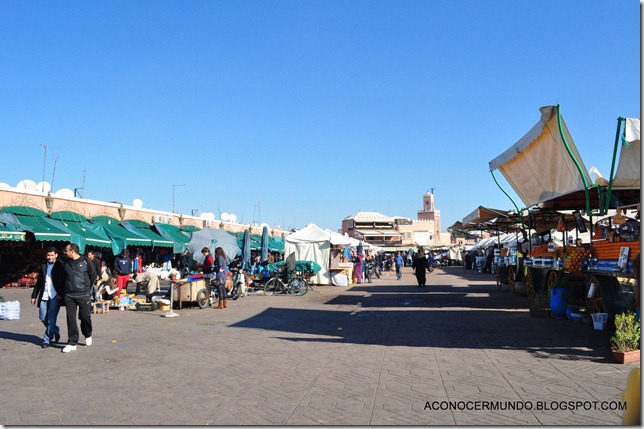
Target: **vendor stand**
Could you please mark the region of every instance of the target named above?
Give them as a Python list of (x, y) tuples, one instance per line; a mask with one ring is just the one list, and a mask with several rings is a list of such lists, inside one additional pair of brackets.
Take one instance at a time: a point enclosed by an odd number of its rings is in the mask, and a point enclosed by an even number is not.
[[(536, 207), (539, 211), (562, 212), (566, 210), (578, 210), (577, 219), (584, 223), (583, 214), (592, 226), (594, 216), (608, 215), (608, 210), (637, 206), (639, 213), (640, 193), (640, 152), (639, 119), (629, 118), (619, 118), (611, 174), (608, 180), (599, 177), (593, 185), (561, 116), (559, 106), (546, 106), (541, 108), (541, 120), (522, 138), (502, 154), (490, 162), (490, 171), (494, 178), (494, 170), (499, 169), (527, 207)], [(619, 303), (621, 299), (616, 290), (615, 249), (611, 249), (611, 260), (599, 250), (601, 259), (596, 257), (598, 264), (589, 263), (581, 270), (590, 284), (589, 289), (599, 290), (602, 296), (592, 302), (595, 310), (600, 309), (600, 304), (611, 314), (621, 310)], [(542, 290), (544, 285), (548, 289), (556, 279), (561, 262), (554, 257), (542, 256), (532, 251), (531, 258), (530, 280), (533, 290)], [(613, 177), (620, 136), (622, 143), (619, 168)], [(621, 274), (628, 275), (628, 258), (636, 255), (626, 255), (622, 260)], [(621, 135), (620, 128), (623, 123), (624, 129)], [(634, 250), (628, 245), (629, 253)]]

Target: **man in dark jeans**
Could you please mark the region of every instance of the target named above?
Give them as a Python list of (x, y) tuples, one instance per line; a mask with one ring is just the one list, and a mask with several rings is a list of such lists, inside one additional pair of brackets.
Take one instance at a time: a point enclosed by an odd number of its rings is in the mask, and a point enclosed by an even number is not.
[(86, 256), (80, 256), (79, 245), (72, 243), (66, 245), (64, 252), (67, 259), (64, 264), (65, 278), (65, 289), (64, 300), (66, 308), (68, 335), (68, 343), (62, 351), (66, 353), (76, 350), (79, 337), (78, 325), (76, 321), (77, 316), (80, 320), (80, 327), (85, 339), (85, 346), (91, 346), (92, 342), (92, 330), (90, 300), (92, 288), (97, 276), (93, 265)]
[(58, 252), (54, 247), (46, 248), (46, 263), (41, 266), (36, 284), (31, 295), (31, 304), (39, 307), (39, 317), (45, 327), (42, 346), (44, 348), (49, 347), (51, 342), (59, 342), (60, 338), (60, 330), (57, 324), (57, 318), (60, 307), (63, 303), (65, 281), (63, 264), (58, 259)]

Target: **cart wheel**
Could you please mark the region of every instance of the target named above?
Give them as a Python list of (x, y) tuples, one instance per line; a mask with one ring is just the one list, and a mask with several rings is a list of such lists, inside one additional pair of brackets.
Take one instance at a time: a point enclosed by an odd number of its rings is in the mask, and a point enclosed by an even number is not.
[(514, 269), (511, 265), (507, 269), (507, 281), (510, 293), (515, 293), (515, 276)]
[(535, 294), (532, 276), (531, 275), (531, 271), (528, 269), (525, 274), (524, 279), (526, 286), (526, 294), (529, 300), (533, 299)]
[(549, 271), (546, 278), (546, 287), (547, 285), (546, 297), (550, 298), (551, 288), (553, 288), (557, 281), (557, 271)]
[(202, 309), (207, 306), (208, 302), (208, 296), (207, 291), (205, 288), (198, 291), (196, 296), (196, 300), (200, 308)]
[(601, 289), (599, 281), (596, 276), (591, 276), (589, 280), (589, 293), (593, 292), (591, 297), (586, 298), (588, 305), (593, 313), (601, 313), (605, 312), (605, 308), (603, 304), (603, 301), (601, 293)]

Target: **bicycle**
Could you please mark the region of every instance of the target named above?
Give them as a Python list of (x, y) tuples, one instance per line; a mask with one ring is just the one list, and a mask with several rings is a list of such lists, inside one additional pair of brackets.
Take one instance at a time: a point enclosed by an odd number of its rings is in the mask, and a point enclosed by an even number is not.
[(303, 272), (296, 272), (295, 276), (289, 283), (291, 289), (291, 293), (297, 295), (301, 296), (306, 294), (309, 290), (313, 290), (305, 276)]
[(287, 294), (291, 294), (291, 287), (288, 281), (288, 273), (287, 276), (287, 282), (283, 282), (282, 278), (284, 274), (279, 271), (274, 275), (265, 283), (264, 288), (264, 295), (273, 295), (277, 293)]

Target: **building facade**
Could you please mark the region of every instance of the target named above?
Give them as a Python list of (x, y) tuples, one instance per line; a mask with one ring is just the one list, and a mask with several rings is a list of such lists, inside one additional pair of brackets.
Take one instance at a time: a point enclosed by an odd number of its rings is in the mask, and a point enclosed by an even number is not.
[(417, 219), (413, 220), (402, 216), (396, 216), (392, 217), (375, 212), (359, 212), (342, 220), (341, 233), (345, 233), (350, 236), (384, 248), (391, 251), (398, 250), (406, 250), (410, 248), (419, 246), (432, 247), (450, 244), (450, 233), (441, 233), (440, 212), (435, 206), (434, 194), (429, 192), (423, 195), (423, 208), (417, 212)]

